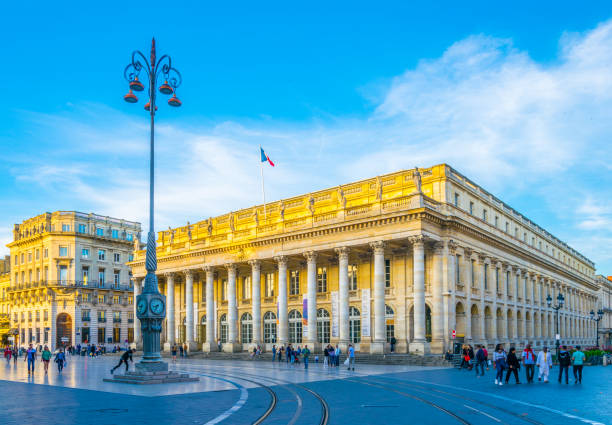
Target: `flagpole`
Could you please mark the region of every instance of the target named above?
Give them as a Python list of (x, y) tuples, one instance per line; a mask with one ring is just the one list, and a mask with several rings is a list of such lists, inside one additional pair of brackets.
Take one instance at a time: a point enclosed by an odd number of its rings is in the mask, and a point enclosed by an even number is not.
[[(260, 169), (261, 173), (262, 189), (262, 193), (264, 209), (264, 219), (267, 220), (266, 204), (265, 197), (265, 189), (264, 180), (263, 167), (263, 163), (260, 158)], [(260, 156), (261, 154), (261, 149), (262, 149), (260, 145)]]

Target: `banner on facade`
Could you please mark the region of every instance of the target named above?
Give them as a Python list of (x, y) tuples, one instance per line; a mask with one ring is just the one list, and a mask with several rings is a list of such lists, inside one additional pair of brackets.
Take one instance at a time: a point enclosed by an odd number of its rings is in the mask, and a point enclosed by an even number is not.
[(371, 337), (370, 328), (370, 289), (362, 289), (361, 293), (362, 297), (361, 326), (361, 337)]
[(302, 322), (303, 331), (302, 329), (303, 336), (308, 334), (308, 301), (307, 294), (305, 294), (303, 300)]
[(339, 328), (338, 330), (339, 324), (338, 318), (339, 304), (339, 299), (337, 291), (331, 291), (331, 298), (332, 320), (332, 328), (331, 332), (332, 332), (331, 336), (335, 338), (339, 337)]
[(193, 334), (193, 338), (194, 342), (199, 340), (198, 336), (199, 324), (199, 303), (195, 302), (194, 301), (193, 311), (194, 311)]

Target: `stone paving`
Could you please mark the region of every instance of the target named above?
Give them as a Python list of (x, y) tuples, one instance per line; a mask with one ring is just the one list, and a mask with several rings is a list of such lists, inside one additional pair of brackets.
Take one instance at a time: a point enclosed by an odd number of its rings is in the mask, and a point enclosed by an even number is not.
[(25, 363), (20, 358), (17, 365), (0, 363), (1, 419), (4, 424), (42, 423), (47, 424), (122, 424), (250, 424), (263, 417), (262, 424), (321, 424), (327, 419), (327, 424), (376, 424), (380, 423), (411, 424), (502, 424), (611, 424), (612, 420), (609, 397), (612, 386), (612, 367), (586, 367), (582, 385), (558, 384), (554, 378), (550, 383), (495, 386), (493, 372), (489, 371), (485, 377), (476, 378), (473, 372), (452, 369), (397, 366), (358, 365), (355, 372), (342, 368), (325, 368), (320, 364), (312, 364), (307, 372), (302, 365), (291, 367), (284, 362), (254, 361), (181, 360), (170, 369), (200, 377), (200, 382), (149, 386), (139, 386), (101, 382), (103, 378), (110, 376), (110, 368), (119, 360), (114, 355), (98, 358), (69, 358), (68, 364), (61, 376), (52, 366), (46, 377), (40, 362), (33, 377), (28, 377)]

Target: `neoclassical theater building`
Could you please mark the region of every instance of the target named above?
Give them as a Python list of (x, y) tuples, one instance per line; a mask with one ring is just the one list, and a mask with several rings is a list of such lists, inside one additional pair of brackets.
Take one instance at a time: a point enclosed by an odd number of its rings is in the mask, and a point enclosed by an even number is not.
[[(220, 341), (225, 351), (243, 351), (256, 344), (267, 350), (274, 344), (294, 344), (319, 349), (323, 343), (339, 344), (343, 349), (351, 342), (360, 352), (383, 353), (389, 350), (389, 341), (395, 337), (397, 352), (441, 353), (455, 342), (484, 343), (552, 345), (558, 333), (562, 342), (589, 344), (595, 342), (595, 326), (587, 314), (597, 305), (597, 288), (592, 262), (445, 163), (428, 168), (402, 171), (245, 209), (158, 233), (157, 243), (158, 271), (161, 291), (167, 296), (168, 308), (164, 335), (166, 348), (176, 342), (187, 343), (191, 349), (216, 350)], [(139, 250), (131, 264), (137, 293), (145, 275), (143, 250)], [(560, 293), (564, 298), (563, 306), (555, 311)]]

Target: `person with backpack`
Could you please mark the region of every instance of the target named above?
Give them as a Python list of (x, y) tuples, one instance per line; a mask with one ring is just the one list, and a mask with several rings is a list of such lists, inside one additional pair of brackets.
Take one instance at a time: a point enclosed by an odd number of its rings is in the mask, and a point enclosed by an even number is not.
[(541, 381), (544, 376), (544, 382), (547, 383), (550, 381), (548, 379), (550, 370), (552, 367), (552, 353), (548, 352), (548, 348), (545, 346), (542, 351), (539, 352), (536, 360), (536, 364), (539, 369), (539, 375), (538, 380)]
[(493, 356), (493, 359), (496, 370), (496, 374), (495, 385), (503, 385), (503, 377), (504, 371), (507, 367), (507, 356), (501, 344), (498, 344), (495, 352)]
[[(476, 376), (479, 377), (484, 376), (485, 372), (485, 367), (487, 363), (487, 359), (485, 355), (484, 349), (482, 345), (478, 345), (477, 347), (477, 351), (475, 356), (476, 364), (475, 368)], [(479, 375), (479, 371), (480, 369), (480, 373)]]
[(304, 350), (303, 348), (302, 353), (304, 361), (304, 368), (307, 369), (308, 369), (308, 365), (310, 352), (307, 345), (305, 345)]
[(64, 351), (60, 348), (58, 352), (56, 353), (54, 362), (55, 361), (57, 363), (58, 369), (58, 373), (60, 373), (61, 374), (66, 362), (66, 357)]
[(527, 344), (521, 355), (523, 363), (525, 368), (527, 383), (531, 383), (533, 382), (535, 367), (535, 354), (534, 354), (530, 344)]
[(565, 371), (565, 383), (568, 384), (568, 377), (569, 367), (571, 363), (571, 358), (570, 354), (567, 350), (567, 348), (564, 344), (560, 349), (558, 358), (559, 366), (559, 370), (558, 383), (562, 383), (563, 374)]
[(390, 349), (391, 353), (394, 353), (395, 347), (395, 346), (397, 342), (396, 338), (393, 335), (390, 340)]
[(516, 349), (513, 347), (511, 347), (507, 356), (507, 363), (508, 367), (505, 380), (505, 382), (507, 385), (509, 380), (511, 372), (513, 373), (516, 381), (516, 384), (520, 384), (518, 370), (520, 367), (520, 363), (516, 355)]
[(575, 379), (575, 383), (581, 383), (582, 379), (583, 364), (586, 356), (581, 350), (580, 345), (576, 346), (576, 351), (572, 355), (573, 370), (573, 374)]
[(41, 361), (43, 361), (45, 374), (49, 373), (48, 372), (49, 363), (52, 356), (52, 354), (47, 345), (45, 345), (41, 355)]

